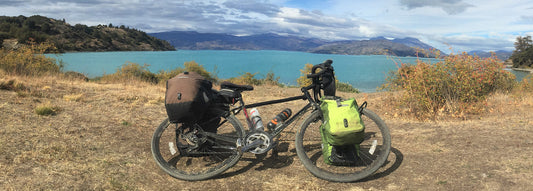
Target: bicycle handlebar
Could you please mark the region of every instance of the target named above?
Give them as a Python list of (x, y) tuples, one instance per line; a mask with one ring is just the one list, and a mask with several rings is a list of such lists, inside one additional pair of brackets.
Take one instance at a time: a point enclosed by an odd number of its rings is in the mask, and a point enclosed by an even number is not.
[[(324, 73), (325, 71), (323, 68), (320, 72), (316, 73), (309, 74), (308, 73), (307, 78), (314, 78), (318, 77)], [(318, 66), (317, 64), (316, 66)]]
[[(311, 70), (311, 74), (309, 74), (308, 73), (307, 78), (316, 78), (320, 76), (325, 72), (326, 72), (326, 68), (331, 66), (332, 62), (332, 60), (327, 60), (320, 64), (318, 64), (313, 66)], [(315, 73), (317, 69), (321, 68), (320, 69), (322, 70), (317, 73)]]

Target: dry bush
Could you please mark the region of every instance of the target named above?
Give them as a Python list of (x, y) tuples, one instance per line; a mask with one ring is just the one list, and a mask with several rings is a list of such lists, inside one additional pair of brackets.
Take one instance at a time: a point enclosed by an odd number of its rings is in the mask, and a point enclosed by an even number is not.
[(19, 91), (23, 91), (27, 90), (27, 87), (23, 84), (25, 83), (20, 82), (15, 79), (8, 79), (10, 80), (4, 79), (0, 79), (0, 90), (5, 90), (18, 92)]
[(62, 64), (60, 61), (60, 65), (57, 64), (55, 59), (46, 57), (44, 54), (47, 50), (56, 49), (51, 43), (45, 42), (40, 44), (32, 43), (28, 45), (24, 45), (14, 50), (0, 49), (0, 69), (9, 74), (16, 75), (29, 75), (27, 76), (50, 74), (56, 74), (60, 72), (62, 68)]
[(397, 71), (392, 72), (387, 79), (388, 83), (384, 85), (385, 89), (396, 91), (403, 90), (403, 96), (398, 104), (409, 108), (409, 113), (412, 113), (416, 118), (425, 119), (429, 118), (434, 119), (439, 115), (446, 115), (463, 118), (469, 114), (478, 114), (484, 111), (485, 100), (488, 95), (497, 91), (509, 91), (515, 86), (514, 75), (504, 70), (503, 63), (494, 57), (486, 58), (481, 58), (464, 53), (457, 55), (450, 55), (434, 63), (425, 62), (421, 60), (415, 65), (401, 63)]
[(60, 110), (61, 112), (61, 108), (57, 106), (53, 105), (50, 103), (46, 103), (41, 105), (40, 105), (35, 108), (34, 110), (36, 114), (44, 116), (57, 115)]

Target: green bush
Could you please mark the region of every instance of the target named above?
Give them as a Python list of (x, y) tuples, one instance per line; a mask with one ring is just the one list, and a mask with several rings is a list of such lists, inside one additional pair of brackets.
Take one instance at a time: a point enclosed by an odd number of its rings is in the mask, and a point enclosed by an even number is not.
[(398, 70), (391, 73), (387, 78), (387, 82), (384, 86), (385, 89), (392, 90), (403, 90), (404, 95), (401, 104), (407, 106), (414, 115), (420, 118), (435, 117), (440, 112), (446, 112), (454, 114), (477, 113), (480, 109), (477, 103), (483, 102), (488, 94), (497, 91), (508, 91), (512, 89), (516, 83), (514, 75), (504, 70), (503, 62), (493, 57), (483, 59), (463, 53), (463, 54), (447, 56), (436, 63), (429, 63), (419, 60), (416, 65), (404, 64), (402, 63)]
[(59, 107), (50, 105), (51, 104), (46, 104), (38, 106), (35, 109), (35, 113), (39, 115), (48, 116), (52, 115), (56, 115), (61, 109)]

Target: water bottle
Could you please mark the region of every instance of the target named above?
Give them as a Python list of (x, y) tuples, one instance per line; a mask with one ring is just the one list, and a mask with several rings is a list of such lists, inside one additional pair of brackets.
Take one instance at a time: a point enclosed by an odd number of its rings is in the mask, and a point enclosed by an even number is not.
[(291, 116), (292, 112), (289, 108), (287, 108), (282, 111), (282, 112), (277, 115), (267, 124), (267, 128), (270, 130), (271, 130), (275, 129), (278, 125), (278, 124), (282, 123), (286, 120)]
[(252, 127), (256, 130), (264, 130), (263, 122), (262, 121), (259, 112), (257, 108), (252, 108), (249, 113), (251, 121), (252, 121)]

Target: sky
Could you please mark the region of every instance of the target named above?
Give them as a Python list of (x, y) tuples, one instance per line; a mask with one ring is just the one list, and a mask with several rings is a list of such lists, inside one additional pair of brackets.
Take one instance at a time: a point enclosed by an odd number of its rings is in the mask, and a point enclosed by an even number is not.
[(446, 53), (479, 50), (491, 51), (500, 50), (514, 51), (514, 42), (518, 36), (533, 36), (533, 0), (379, 0), (375, 1), (367, 0), (0, 0), (0, 16), (39, 15), (57, 19), (65, 19), (70, 25), (81, 24), (92, 26), (100, 24), (126, 25), (149, 33), (171, 31), (196, 31), (206, 33), (223, 33), (235, 35), (246, 35), (272, 33), (330, 40), (363, 40), (375, 37), (399, 38), (414, 37)]

